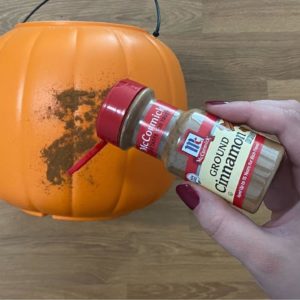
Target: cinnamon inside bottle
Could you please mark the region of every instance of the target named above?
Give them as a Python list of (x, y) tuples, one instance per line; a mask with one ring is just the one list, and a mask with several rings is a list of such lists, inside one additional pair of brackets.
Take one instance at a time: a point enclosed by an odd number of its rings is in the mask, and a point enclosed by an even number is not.
[(124, 150), (134, 147), (143, 152), (163, 161), (166, 168), (172, 173), (183, 179), (200, 185), (217, 194), (234, 205), (252, 213), (256, 212), (263, 200), (265, 194), (278, 168), (284, 153), (284, 148), (280, 144), (261, 135), (248, 130), (242, 126), (238, 126), (198, 109), (183, 111), (166, 103), (156, 100), (152, 90), (138, 83), (128, 80), (123, 80), (113, 87), (101, 106), (97, 121), (97, 134), (103, 141), (111, 143)]

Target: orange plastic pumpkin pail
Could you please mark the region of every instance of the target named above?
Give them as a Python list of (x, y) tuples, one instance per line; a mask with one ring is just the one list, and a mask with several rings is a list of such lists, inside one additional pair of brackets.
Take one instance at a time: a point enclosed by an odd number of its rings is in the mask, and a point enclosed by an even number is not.
[(169, 188), (173, 178), (164, 168), (161, 162), (134, 149), (124, 152), (113, 146), (108, 146), (73, 177), (66, 175), (67, 169), (98, 141), (96, 134), (95, 123), (99, 107), (109, 88), (120, 79), (128, 78), (142, 83), (154, 89), (157, 97), (181, 108), (186, 108), (186, 91), (181, 68), (173, 52), (162, 42), (143, 30), (132, 26), (106, 23), (60, 21), (62, 22), (33, 22), (20, 24), (0, 38), (0, 123), (1, 139), (0, 158), (1, 162), (0, 175), (0, 198), (34, 215), (51, 215), (55, 218), (69, 220), (91, 220), (110, 219), (144, 207), (156, 200)]

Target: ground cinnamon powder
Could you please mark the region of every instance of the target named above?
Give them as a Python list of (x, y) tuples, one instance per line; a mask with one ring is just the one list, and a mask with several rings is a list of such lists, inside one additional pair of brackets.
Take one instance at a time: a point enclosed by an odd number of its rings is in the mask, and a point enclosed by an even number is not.
[[(61, 92), (55, 92), (53, 106), (48, 106), (48, 107), (43, 119), (57, 118), (63, 122), (64, 122), (64, 134), (58, 138), (41, 150), (41, 156), (47, 167), (46, 177), (49, 182), (54, 185), (61, 185), (65, 183), (67, 178), (64, 174), (83, 153), (95, 145), (97, 141), (95, 134), (95, 124), (100, 105), (110, 88), (102, 90), (93, 90), (85, 91), (72, 88)], [(85, 106), (85, 112), (75, 116), (75, 113), (79, 111), (81, 106)]]

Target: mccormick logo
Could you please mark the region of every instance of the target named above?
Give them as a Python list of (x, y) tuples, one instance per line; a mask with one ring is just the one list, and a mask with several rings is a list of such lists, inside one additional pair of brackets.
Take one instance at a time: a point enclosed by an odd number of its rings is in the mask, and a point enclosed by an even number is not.
[(194, 157), (198, 157), (199, 154), (203, 143), (204, 139), (192, 133), (189, 133), (182, 147), (182, 151)]
[(158, 150), (163, 136), (166, 131), (167, 126), (169, 125), (176, 111), (177, 110), (172, 107), (157, 101), (152, 105), (147, 113), (140, 123), (140, 128), (137, 135), (136, 141), (136, 145), (137, 149), (145, 152), (155, 157), (159, 156), (158, 155)]

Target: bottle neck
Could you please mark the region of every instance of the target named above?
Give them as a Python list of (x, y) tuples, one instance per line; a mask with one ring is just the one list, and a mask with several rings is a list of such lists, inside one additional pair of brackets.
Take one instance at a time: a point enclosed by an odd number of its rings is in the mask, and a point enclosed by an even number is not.
[(135, 147), (139, 150), (157, 158), (161, 158), (163, 152), (170, 134), (178, 119), (182, 115), (181, 111), (176, 108), (155, 99), (151, 89), (146, 89), (138, 95), (128, 112), (124, 122), (120, 137), (120, 147), (123, 149), (127, 149), (131, 147)]

